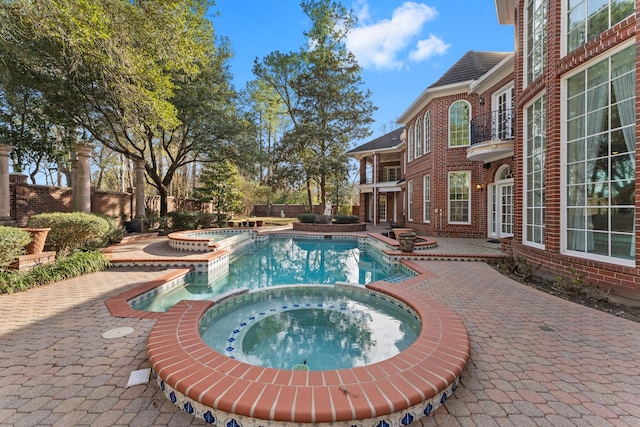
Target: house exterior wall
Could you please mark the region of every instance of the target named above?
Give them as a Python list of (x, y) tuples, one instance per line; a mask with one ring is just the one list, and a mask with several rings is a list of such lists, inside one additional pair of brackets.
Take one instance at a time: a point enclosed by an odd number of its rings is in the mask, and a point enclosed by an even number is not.
[(562, 207), (563, 185), (563, 146), (565, 142), (563, 116), (563, 80), (576, 69), (584, 67), (610, 55), (610, 51), (629, 41), (634, 42), (636, 51), (636, 141), (640, 133), (638, 116), (640, 77), (637, 55), (639, 49), (637, 12), (639, 8), (636, 1), (636, 13), (597, 36), (572, 52), (563, 56), (562, 48), (563, 32), (562, 26), (563, 12), (567, 8), (564, 1), (548, 1), (546, 40), (546, 65), (542, 75), (526, 86), (524, 80), (525, 54), (522, 48), (525, 44), (525, 0), (517, 0), (516, 5), (516, 50), (514, 68), (517, 129), (523, 129), (526, 107), (544, 92), (546, 99), (546, 155), (544, 176), (545, 180), (545, 219), (544, 244), (541, 248), (526, 243), (523, 234), (525, 218), (523, 214), (525, 179), (523, 175), (523, 148), (525, 144), (523, 132), (517, 132), (514, 149), (515, 207), (515, 222), (514, 237), (511, 243), (513, 254), (538, 268), (538, 272), (551, 277), (561, 276), (571, 279), (583, 276), (585, 281), (596, 285), (611, 295), (640, 300), (640, 271), (638, 263), (638, 204), (639, 168), (636, 144), (635, 217), (635, 262), (631, 266), (589, 258), (588, 255), (573, 256), (562, 249), (566, 213)]

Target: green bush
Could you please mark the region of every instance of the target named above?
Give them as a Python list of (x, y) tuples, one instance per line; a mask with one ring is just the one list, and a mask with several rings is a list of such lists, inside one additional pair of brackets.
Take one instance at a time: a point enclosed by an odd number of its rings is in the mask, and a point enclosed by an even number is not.
[(89, 273), (103, 270), (109, 266), (110, 262), (105, 255), (99, 252), (83, 252), (77, 251), (57, 259), (54, 264), (37, 266), (31, 270), (25, 271), (0, 271), (0, 293), (11, 293), (17, 291), (21, 291), (48, 284)]
[(198, 227), (199, 216), (197, 212), (183, 211), (174, 211), (167, 214), (171, 220), (171, 228), (177, 231), (190, 230), (197, 229)]
[(338, 224), (354, 224), (359, 222), (359, 217), (355, 215), (337, 214), (333, 217), (335, 223)]
[(30, 234), (25, 230), (13, 227), (0, 226), (0, 270), (4, 269), (10, 265), (17, 257), (25, 253), (25, 247), (32, 239)]
[(315, 223), (316, 219), (316, 215), (313, 213), (305, 213), (298, 215), (298, 221), (302, 223)]
[(79, 212), (72, 213), (47, 213), (36, 215), (30, 218), (29, 223), (29, 227), (40, 228), (52, 228), (47, 237), (46, 247), (56, 251), (60, 254), (65, 254), (77, 249), (82, 249), (95, 247), (99, 246), (110, 228), (109, 223), (103, 218), (97, 215)]
[(107, 215), (101, 214), (92, 214), (106, 220), (109, 226), (109, 229), (98, 243), (93, 249), (103, 248), (120, 242), (126, 233), (126, 229), (120, 224), (118, 220)]

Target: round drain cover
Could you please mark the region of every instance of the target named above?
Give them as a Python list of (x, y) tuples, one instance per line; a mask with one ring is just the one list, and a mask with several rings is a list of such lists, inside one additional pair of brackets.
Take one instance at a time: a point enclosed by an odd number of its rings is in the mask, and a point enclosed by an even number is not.
[(106, 339), (110, 339), (122, 337), (127, 335), (134, 331), (134, 328), (130, 327), (119, 327), (110, 330), (104, 333), (103, 333), (102, 337)]

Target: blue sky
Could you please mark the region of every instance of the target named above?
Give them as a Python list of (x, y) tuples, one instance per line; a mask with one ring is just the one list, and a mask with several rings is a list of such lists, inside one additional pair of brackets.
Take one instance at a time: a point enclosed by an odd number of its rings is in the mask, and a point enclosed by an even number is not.
[[(364, 86), (372, 91), (372, 102), (379, 108), (374, 114), (371, 139), (394, 129), (396, 120), (423, 91), (468, 51), (513, 51), (513, 26), (498, 24), (494, 0), (431, 0), (424, 2), (413, 2), (398, 0), (341, 0), (344, 6), (351, 9), (358, 18), (358, 24), (345, 43), (355, 55), (363, 70), (362, 75)], [(303, 32), (309, 29), (310, 23), (302, 12), (298, 0), (216, 0), (208, 15), (212, 21), (217, 35), (229, 37), (234, 55), (230, 65), (236, 89), (243, 89), (247, 81), (254, 79), (251, 71), (255, 58), (261, 59), (274, 51), (289, 52), (299, 50), (305, 41)]]

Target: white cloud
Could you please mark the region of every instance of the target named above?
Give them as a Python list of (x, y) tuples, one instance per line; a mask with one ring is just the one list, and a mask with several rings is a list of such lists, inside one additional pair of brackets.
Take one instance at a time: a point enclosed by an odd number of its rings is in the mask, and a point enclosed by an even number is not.
[[(424, 24), (436, 17), (437, 13), (436, 9), (425, 4), (413, 2), (406, 2), (392, 12), (392, 18), (370, 23), (369, 7), (366, 0), (358, 0), (355, 4), (356, 11), (360, 24), (352, 30), (345, 41), (349, 50), (354, 53), (359, 63), (363, 68), (390, 69), (398, 70), (404, 67), (404, 60), (401, 56), (413, 40), (421, 34)], [(415, 61), (423, 60), (434, 54), (443, 53), (449, 47), (445, 42), (431, 35), (430, 39), (419, 41), (416, 49), (410, 54), (410, 58)]]
[(416, 48), (410, 52), (409, 57), (412, 61), (419, 62), (430, 58), (435, 55), (444, 55), (451, 45), (443, 41), (442, 39), (431, 34), (428, 39), (418, 41)]

